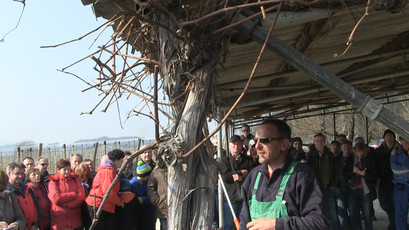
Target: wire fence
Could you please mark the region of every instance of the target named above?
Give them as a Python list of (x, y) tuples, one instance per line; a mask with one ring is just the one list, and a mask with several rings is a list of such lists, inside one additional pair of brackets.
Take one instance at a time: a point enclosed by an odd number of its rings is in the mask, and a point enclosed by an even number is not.
[(114, 149), (121, 149), (124, 151), (134, 152), (140, 149), (141, 146), (153, 143), (153, 140), (137, 139), (137, 140), (106, 142), (107, 141), (100, 142), (88, 143), (72, 144), (68, 145), (64, 144), (63, 145), (57, 144), (43, 146), (42, 142), (36, 146), (16, 146), (12, 152), (6, 153), (0, 152), (0, 168), (4, 170), (8, 164), (15, 161), (20, 162), (26, 157), (32, 157), (36, 163), (40, 156), (47, 157), (49, 161), (48, 171), (51, 173), (56, 173), (56, 163), (60, 158), (69, 159), (72, 154), (78, 153), (83, 156), (83, 160), (88, 159), (93, 160), (96, 167), (100, 164), (100, 159), (110, 151)]

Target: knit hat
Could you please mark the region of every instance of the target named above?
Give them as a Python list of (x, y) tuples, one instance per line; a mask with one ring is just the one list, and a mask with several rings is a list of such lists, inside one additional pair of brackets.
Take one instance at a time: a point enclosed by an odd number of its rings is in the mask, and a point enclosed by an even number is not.
[(148, 164), (144, 163), (141, 159), (139, 162), (138, 160), (136, 172), (138, 177), (143, 177), (148, 176), (151, 172), (152, 169), (151, 168)]
[(396, 135), (395, 134), (392, 130), (388, 129), (387, 128), (384, 132), (383, 136), (383, 140), (385, 138), (386, 134), (390, 133), (391, 134), (395, 137), (393, 138), (396, 139)]
[(122, 201), (124, 201), (124, 203), (127, 203), (131, 201), (135, 197), (135, 193), (132, 192), (132, 187), (128, 180), (126, 179), (121, 179), (120, 182), (120, 186), (119, 195)]

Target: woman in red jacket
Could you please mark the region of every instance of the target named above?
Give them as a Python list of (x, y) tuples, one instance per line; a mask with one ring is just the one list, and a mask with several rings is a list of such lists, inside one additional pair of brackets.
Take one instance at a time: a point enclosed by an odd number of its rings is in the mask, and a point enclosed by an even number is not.
[(40, 230), (49, 230), (50, 228), (50, 212), (51, 204), (47, 194), (46, 188), (41, 183), (41, 179), (40, 172), (38, 168), (37, 168), (32, 167), (27, 169), (25, 173), (27, 185), (30, 189), (31, 188), (34, 194), (37, 199), (40, 206), (40, 213), (41, 215), (39, 227)]
[(78, 176), (71, 172), (70, 162), (64, 158), (57, 161), (57, 173), (48, 177), (49, 181), (49, 198), (52, 204), (51, 211), (51, 227), (53, 230), (76, 229), (81, 229), (82, 225), (81, 216), (81, 205), (85, 198), (84, 190), (78, 178)]
[[(97, 173), (93, 181), (91, 190), (86, 200), (91, 216), (94, 217), (94, 207), (98, 208), (102, 202), (102, 198), (106, 193), (117, 173), (117, 168), (119, 168), (122, 164), (125, 156), (123, 150), (116, 149), (109, 152), (107, 156), (104, 156), (101, 160), (101, 165), (97, 168)], [(115, 206), (119, 206), (124, 207), (124, 202), (120, 198), (118, 194), (120, 187), (120, 181), (118, 180), (115, 184), (108, 197), (107, 201), (102, 208), (102, 212), (101, 213), (95, 228), (93, 229), (100, 230), (116, 230), (117, 228), (115, 222)]]

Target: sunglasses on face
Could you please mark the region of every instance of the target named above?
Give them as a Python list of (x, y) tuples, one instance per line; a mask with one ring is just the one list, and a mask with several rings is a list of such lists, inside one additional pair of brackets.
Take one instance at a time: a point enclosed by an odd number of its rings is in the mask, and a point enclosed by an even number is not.
[(254, 138), (254, 142), (255, 140), (256, 144), (259, 140), (261, 144), (267, 144), (271, 141), (276, 140), (281, 140), (286, 139), (282, 137), (270, 138), (265, 137), (262, 137), (258, 138)]
[(40, 163), (40, 165), (44, 167), (44, 166), (48, 166), (48, 163)]

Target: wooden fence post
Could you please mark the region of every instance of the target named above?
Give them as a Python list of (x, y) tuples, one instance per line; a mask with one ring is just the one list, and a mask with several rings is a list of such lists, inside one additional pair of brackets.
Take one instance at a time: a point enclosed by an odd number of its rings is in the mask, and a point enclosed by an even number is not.
[(42, 155), (43, 143), (39, 143), (38, 152), (38, 158)]
[(17, 147), (17, 161), (20, 162), (21, 156), (21, 151), (20, 153), (21, 149), (20, 147)]
[(94, 164), (95, 164), (97, 152), (98, 148), (99, 142), (95, 142), (94, 147), (93, 160)]
[(141, 145), (141, 138), (138, 138), (137, 150), (139, 150)]
[(63, 153), (62, 151), (62, 158), (65, 159), (66, 159), (66, 144), (63, 144), (62, 149)]

